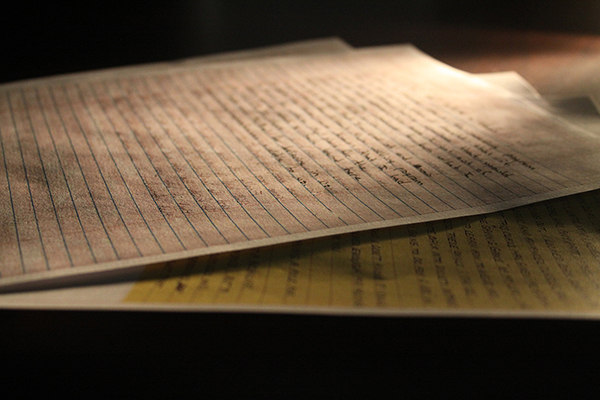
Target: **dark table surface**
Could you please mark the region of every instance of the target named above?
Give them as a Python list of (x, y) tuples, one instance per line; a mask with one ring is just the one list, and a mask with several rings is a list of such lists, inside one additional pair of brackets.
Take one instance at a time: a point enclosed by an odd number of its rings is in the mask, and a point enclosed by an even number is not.
[[(481, 398), (560, 397), (584, 397), (597, 379), (600, 332), (600, 321), (502, 318), (398, 318), (236, 313), (192, 313), (0, 310), (0, 360), (6, 367), (22, 369), (21, 380), (6, 383), (16, 384), (19, 390), (48, 392), (57, 389), (79, 393), (162, 394), (171, 398), (180, 393), (201, 395), (209, 387), (216, 396), (234, 394), (238, 397), (307, 397), (345, 398), (354, 396), (385, 397), (453, 398), (457, 395), (471, 394)], [(492, 30), (469, 28), (407, 26), (401, 27), (372, 26), (369, 32), (348, 32), (344, 39), (356, 46), (411, 42), (438, 59), (470, 72), (517, 71), (543, 93), (577, 91), (595, 85), (600, 66), (600, 37), (589, 35)], [(60, 366), (76, 369), (41, 386), (29, 384), (31, 376), (54, 375)], [(92, 366), (103, 368), (99, 375), (90, 373)], [(574, 67), (580, 72), (575, 80), (570, 72)]]

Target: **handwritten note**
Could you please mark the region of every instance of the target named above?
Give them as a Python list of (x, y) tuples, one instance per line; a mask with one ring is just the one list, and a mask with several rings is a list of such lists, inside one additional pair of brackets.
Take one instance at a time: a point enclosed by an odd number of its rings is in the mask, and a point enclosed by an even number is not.
[(0, 88), (0, 200), (1, 238), (0, 285), (61, 274), (119, 268), (194, 256), (247, 248), (335, 234), (485, 212), (599, 187), (599, 140), (524, 102), (429, 59), (408, 46), (328, 55), (279, 58), (213, 66), (195, 66), (114, 74), (102, 73), (5, 85)]

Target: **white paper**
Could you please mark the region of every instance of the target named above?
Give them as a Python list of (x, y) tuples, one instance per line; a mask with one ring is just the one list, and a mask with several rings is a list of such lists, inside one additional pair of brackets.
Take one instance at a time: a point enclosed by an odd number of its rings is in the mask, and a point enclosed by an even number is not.
[(279, 58), (205, 67), (199, 66), (70, 77), (6, 85), (0, 88), (1, 185), (2, 252), (0, 285), (145, 265), (150, 263), (342, 233), (493, 211), (599, 187), (598, 139), (515, 97), (427, 58), (412, 47), (393, 47), (327, 55)]

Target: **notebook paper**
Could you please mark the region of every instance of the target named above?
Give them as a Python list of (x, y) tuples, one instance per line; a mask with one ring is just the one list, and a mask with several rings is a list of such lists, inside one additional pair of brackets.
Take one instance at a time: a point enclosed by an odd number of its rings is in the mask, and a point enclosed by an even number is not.
[(342, 233), (493, 211), (598, 187), (600, 166), (595, 156), (600, 148), (598, 139), (513, 96), (435, 62), (408, 46), (329, 55), (294, 57), (212, 66), (175, 67), (167, 71), (127, 71), (122, 74), (104, 73), (4, 85), (0, 90), (0, 169), (1, 241), (0, 284), (121, 268)]

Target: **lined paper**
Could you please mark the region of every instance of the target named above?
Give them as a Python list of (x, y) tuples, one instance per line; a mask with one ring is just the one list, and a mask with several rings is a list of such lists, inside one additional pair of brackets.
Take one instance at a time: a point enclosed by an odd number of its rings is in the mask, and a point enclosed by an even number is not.
[(331, 55), (292, 57), (204, 67), (200, 66), (44, 80), (0, 87), (0, 192), (1, 238), (0, 284), (52, 276), (52, 271), (70, 274), (87, 270), (109, 269), (341, 233), (491, 211), (598, 187), (600, 166), (595, 156), (600, 148), (597, 138), (570, 126), (522, 100), (427, 58), (408, 46)]

